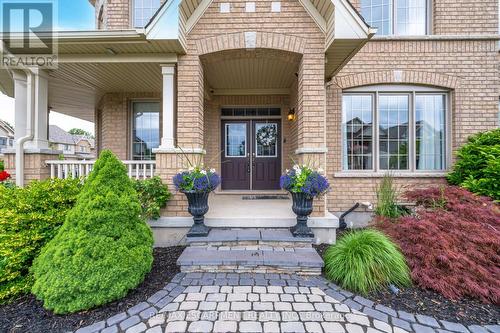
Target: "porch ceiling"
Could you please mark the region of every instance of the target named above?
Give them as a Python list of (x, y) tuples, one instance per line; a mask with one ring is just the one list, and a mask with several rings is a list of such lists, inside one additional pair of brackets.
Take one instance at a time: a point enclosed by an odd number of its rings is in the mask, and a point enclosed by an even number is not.
[(230, 90), (269, 89), (279, 89), (290, 88), (296, 79), (295, 74), (297, 72), (300, 61), (300, 56), (292, 53), (280, 51), (256, 49), (257, 50), (235, 50), (213, 53), (202, 57), (202, 62), (204, 66), (205, 77), (210, 88), (217, 94), (217, 90), (222, 90), (226, 91)]
[(161, 68), (159, 63), (64, 63), (59, 65), (59, 69), (49, 72), (49, 105), (54, 111), (86, 120), (93, 121), (95, 106), (103, 94), (111, 92), (161, 92), (162, 86)]
[[(93, 121), (95, 106), (102, 95), (109, 92), (162, 92), (162, 77), (160, 64), (173, 63), (177, 62), (176, 54), (184, 52), (178, 40), (147, 40), (143, 33), (133, 30), (125, 31), (94, 31), (58, 32), (58, 68), (49, 70), (49, 105), (54, 111), (87, 120)], [(6, 70), (0, 69), (0, 91), (12, 97), (14, 93), (12, 75)]]

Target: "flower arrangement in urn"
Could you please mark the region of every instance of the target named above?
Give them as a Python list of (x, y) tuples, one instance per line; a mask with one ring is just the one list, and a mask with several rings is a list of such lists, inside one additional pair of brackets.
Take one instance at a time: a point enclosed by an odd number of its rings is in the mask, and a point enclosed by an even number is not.
[(292, 233), (294, 237), (313, 237), (312, 229), (307, 226), (308, 216), (312, 213), (313, 207), (313, 201), (315, 197), (319, 197), (327, 192), (329, 188), (329, 181), (321, 174), (323, 170), (319, 168), (316, 170), (306, 165), (299, 165), (295, 164), (291, 170), (287, 170), (280, 178), (280, 187), (285, 190), (291, 193), (293, 201), (292, 210), (297, 216), (297, 224), (291, 228)]
[(221, 181), (220, 177), (214, 169), (207, 169), (200, 165), (195, 165), (186, 170), (180, 172), (173, 177), (173, 182), (177, 190), (178, 190), (186, 195), (188, 202), (188, 211), (193, 217), (194, 223), (187, 235), (190, 237), (200, 237), (207, 236), (210, 230), (204, 223), (204, 215), (209, 211), (208, 200), (209, 194), (217, 188)]

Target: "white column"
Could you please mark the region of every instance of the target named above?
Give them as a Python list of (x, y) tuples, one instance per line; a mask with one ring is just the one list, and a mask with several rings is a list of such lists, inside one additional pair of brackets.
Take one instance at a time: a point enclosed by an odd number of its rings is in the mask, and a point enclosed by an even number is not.
[(26, 75), (23, 71), (13, 70), (12, 72), (14, 81), (15, 107), (15, 141), (22, 137), (28, 135), (27, 130), (27, 79)]
[(27, 144), (27, 148), (39, 150), (49, 148), (48, 139), (48, 75), (45, 70), (37, 68), (31, 68), (34, 78), (34, 136), (32, 141)]
[(175, 64), (168, 64), (162, 65), (163, 87), (162, 128), (162, 135), (161, 144), (159, 148), (161, 150), (174, 150), (174, 118), (175, 96), (175, 83), (174, 79), (175, 71)]

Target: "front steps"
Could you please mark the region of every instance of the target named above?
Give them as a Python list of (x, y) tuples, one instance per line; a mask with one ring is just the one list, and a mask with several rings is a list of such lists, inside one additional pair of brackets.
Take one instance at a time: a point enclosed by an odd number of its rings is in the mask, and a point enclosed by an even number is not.
[(288, 229), (212, 229), (208, 237), (187, 237), (188, 246), (176, 262), (181, 268), (181, 272), (208, 272), (255, 273), (294, 273), (302, 275), (320, 275), (323, 265), (323, 261), (312, 246), (313, 238), (294, 238)]

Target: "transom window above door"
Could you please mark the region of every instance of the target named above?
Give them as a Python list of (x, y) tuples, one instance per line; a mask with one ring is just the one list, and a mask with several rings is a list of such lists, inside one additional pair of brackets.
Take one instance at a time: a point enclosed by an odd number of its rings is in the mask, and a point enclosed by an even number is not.
[(149, 22), (153, 16), (160, 7), (161, 5), (160, 0), (133, 0), (133, 20), (135, 28), (142, 28), (146, 26)]
[(250, 107), (248, 108), (238, 107), (236, 108), (221, 108), (221, 116), (226, 117), (256, 117), (281, 116), (281, 108), (274, 108)]
[(424, 35), (429, 34), (430, 0), (361, 0), (361, 14), (369, 25), (378, 28), (377, 35)]
[(448, 96), (447, 92), (419, 87), (413, 87), (384, 86), (354, 89), (343, 94), (343, 122), (342, 126), (343, 144), (342, 154), (344, 170), (368, 170), (373, 171), (384, 170), (415, 171), (441, 171), (446, 169), (447, 165), (448, 132), (449, 128), (446, 123), (448, 118)]

